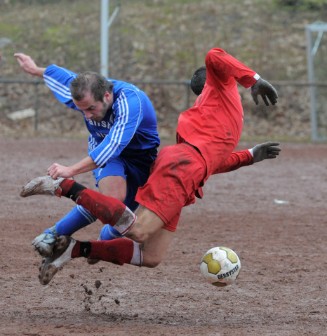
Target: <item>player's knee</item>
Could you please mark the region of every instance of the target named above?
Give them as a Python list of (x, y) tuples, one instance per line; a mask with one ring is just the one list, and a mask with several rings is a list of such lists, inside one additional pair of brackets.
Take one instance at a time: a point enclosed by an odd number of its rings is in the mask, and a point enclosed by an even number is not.
[(147, 263), (147, 265), (142, 265), (148, 267), (149, 268), (153, 268), (157, 267), (160, 263), (161, 262), (152, 261), (154, 262)]
[(124, 203), (127, 194), (126, 181), (126, 180), (120, 176), (109, 176), (104, 178), (99, 181), (99, 191), (106, 196), (109, 196), (117, 199)]
[(162, 261), (161, 258), (149, 257), (147, 258), (143, 258), (143, 261), (142, 266), (150, 268), (154, 268), (158, 266), (161, 262)]
[(141, 229), (143, 228), (137, 228), (139, 227), (135, 226), (125, 235), (129, 238), (139, 243), (144, 243), (149, 237), (150, 236)]
[(124, 191), (118, 192), (120, 191), (105, 191), (100, 193), (104, 194), (106, 196), (112, 197), (122, 202), (126, 199), (126, 192)]

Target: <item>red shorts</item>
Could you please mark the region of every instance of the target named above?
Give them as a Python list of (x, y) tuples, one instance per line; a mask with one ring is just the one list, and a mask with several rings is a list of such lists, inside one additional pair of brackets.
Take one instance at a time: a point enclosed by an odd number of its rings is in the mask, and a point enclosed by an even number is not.
[(195, 193), (203, 184), (206, 174), (206, 165), (202, 156), (195, 148), (188, 144), (184, 143), (164, 147), (160, 152), (154, 164), (149, 178), (147, 182), (143, 187), (139, 188), (135, 199), (140, 204), (153, 212), (163, 220), (165, 229), (174, 232), (176, 230), (180, 215), (183, 207), (195, 202)]

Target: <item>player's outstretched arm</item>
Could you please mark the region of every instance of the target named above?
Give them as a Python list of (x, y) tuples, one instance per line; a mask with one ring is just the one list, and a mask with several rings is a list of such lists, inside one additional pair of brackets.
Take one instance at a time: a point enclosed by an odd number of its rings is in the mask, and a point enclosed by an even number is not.
[(256, 163), (262, 161), (266, 159), (272, 159), (276, 158), (279, 154), (281, 150), (279, 146), (279, 143), (275, 142), (265, 142), (267, 143), (262, 143), (257, 145), (251, 149), (253, 156), (253, 162)]
[(27, 73), (34, 76), (41, 77), (42, 79), (45, 69), (45, 68), (37, 66), (33, 59), (28, 55), (21, 53), (15, 53), (14, 56), (17, 60), (21, 68)]
[(251, 94), (254, 101), (257, 106), (258, 104), (258, 96), (260, 95), (262, 98), (266, 106), (270, 106), (269, 105), (268, 99), (273, 106), (277, 103), (278, 95), (277, 90), (267, 81), (261, 78), (259, 78), (255, 84), (251, 87)]
[(279, 143), (275, 142), (267, 142), (265, 143), (261, 143), (250, 149), (233, 152), (223, 164), (213, 174), (225, 173), (236, 170), (242, 167), (247, 166), (262, 161), (266, 159), (272, 159), (276, 158), (279, 154), (281, 150), (279, 147)]

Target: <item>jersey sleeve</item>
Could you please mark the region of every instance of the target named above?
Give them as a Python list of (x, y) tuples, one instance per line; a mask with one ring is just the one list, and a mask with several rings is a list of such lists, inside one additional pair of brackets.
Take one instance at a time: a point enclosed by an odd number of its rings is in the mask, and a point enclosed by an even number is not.
[(73, 79), (78, 75), (71, 71), (53, 64), (47, 67), (44, 73), (43, 77), (46, 85), (52, 92), (55, 98), (61, 103), (72, 109), (78, 110), (72, 99), (70, 88), (70, 84)]
[(129, 143), (133, 137), (143, 117), (143, 113), (140, 100), (137, 94), (132, 90), (121, 90), (118, 97), (115, 101), (113, 107), (115, 117), (114, 118), (114, 122), (108, 134), (98, 146), (88, 153), (93, 161), (100, 167), (105, 165), (109, 161), (119, 156), (124, 149)]
[(209, 85), (216, 86), (221, 86), (228, 85), (231, 80), (235, 80), (244, 87), (247, 88), (253, 86), (260, 77), (257, 73), (229, 54), (222, 49), (218, 48), (213, 48), (207, 53), (205, 61), (207, 70), (207, 81)]
[(232, 171), (240, 168), (244, 166), (252, 165), (253, 163), (253, 157), (250, 152), (249, 150), (243, 150), (241, 151), (233, 152), (229, 157), (214, 173), (215, 174), (224, 173)]

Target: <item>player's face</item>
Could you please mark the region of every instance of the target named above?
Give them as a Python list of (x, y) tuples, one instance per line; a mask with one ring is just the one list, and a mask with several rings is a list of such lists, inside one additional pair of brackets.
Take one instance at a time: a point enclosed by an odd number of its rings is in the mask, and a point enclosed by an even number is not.
[(99, 101), (95, 101), (93, 95), (92, 97), (91, 93), (86, 93), (83, 99), (79, 101), (74, 100), (75, 105), (83, 112), (86, 119), (96, 121), (100, 121), (103, 119), (107, 112), (109, 108), (111, 108), (113, 101), (113, 97), (112, 93), (106, 92), (103, 99), (103, 102)]

